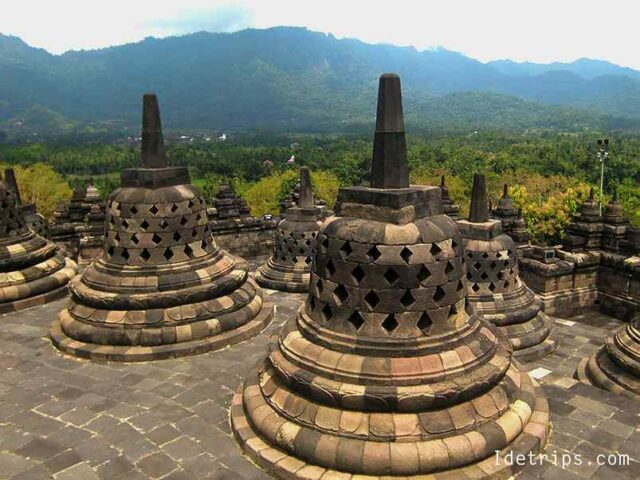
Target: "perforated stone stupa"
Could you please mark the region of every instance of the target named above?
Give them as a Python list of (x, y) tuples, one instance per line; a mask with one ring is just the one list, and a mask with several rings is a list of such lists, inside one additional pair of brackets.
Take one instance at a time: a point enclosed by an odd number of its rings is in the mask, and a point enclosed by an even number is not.
[[(439, 479), (454, 478), (508, 477), (513, 469), (502, 461), (504, 454), (536, 452), (545, 444), (548, 427), (547, 403), (530, 377), (511, 361), (511, 344), (467, 305), (462, 240), (455, 222), (443, 214), (439, 187), (409, 186), (399, 76), (385, 73), (380, 80), (371, 187), (342, 188), (339, 193), (335, 216), (327, 220), (320, 229), (307, 301), (270, 346), (267, 357), (249, 377), (234, 398), (231, 413), (233, 431), (245, 451), (261, 466), (281, 478), (317, 479), (378, 478), (389, 475)], [(495, 449), (502, 453), (497, 463)]]
[(35, 203), (23, 203), (15, 174), (13, 168), (9, 168), (5, 170), (5, 180), (8, 185), (13, 191), (16, 197), (16, 202), (24, 220), (28, 228), (38, 235), (47, 238), (49, 234), (48, 225), (43, 215), (38, 212)]
[(640, 400), (640, 313), (627, 324), (606, 339), (603, 347), (592, 357), (584, 360), (578, 365), (577, 375), (579, 379), (610, 391)]
[(502, 231), (506, 234), (519, 246), (528, 244), (531, 240), (532, 236), (527, 230), (526, 222), (520, 210), (515, 208), (513, 200), (509, 195), (508, 190), (508, 184), (505, 183), (503, 187), (503, 193), (495, 209), (491, 210), (490, 217), (501, 221), (502, 225)]
[(59, 252), (54, 244), (30, 230), (19, 208), (15, 191), (4, 181), (0, 180), (0, 313), (5, 313), (43, 304), (67, 294), (67, 284), (77, 273), (77, 265), (71, 260), (66, 258)]
[(315, 247), (317, 234), (327, 214), (326, 208), (315, 205), (311, 183), (310, 172), (307, 167), (300, 167), (300, 191), (297, 203), (286, 209), (283, 220), (279, 222), (275, 235), (274, 252), (271, 258), (256, 272), (256, 280), (262, 287), (291, 292), (308, 292), (311, 269), (312, 254)]
[(486, 320), (493, 322), (510, 340), (514, 349), (514, 356), (523, 361), (530, 361), (541, 357), (552, 351), (557, 345), (557, 331), (551, 318), (542, 311), (542, 302), (520, 279), (515, 244), (510, 237), (502, 232), (501, 221), (488, 219), (487, 198), (484, 175), (475, 175), (473, 186), (469, 220), (459, 220), (458, 225), (464, 240), (465, 256), (467, 267), (467, 290), (469, 298)]
[(52, 342), (64, 352), (92, 359), (138, 361), (200, 353), (245, 339), (259, 332), (271, 318), (272, 306), (263, 300), (261, 291), (244, 266), (218, 247), (211, 233), (201, 192), (191, 184), (187, 167), (167, 167), (156, 95), (144, 95), (143, 122), (141, 167), (123, 170), (121, 177), (122, 187), (114, 191), (107, 200), (106, 233), (103, 255), (70, 284), (72, 296), (70, 305), (61, 312), (51, 331)]

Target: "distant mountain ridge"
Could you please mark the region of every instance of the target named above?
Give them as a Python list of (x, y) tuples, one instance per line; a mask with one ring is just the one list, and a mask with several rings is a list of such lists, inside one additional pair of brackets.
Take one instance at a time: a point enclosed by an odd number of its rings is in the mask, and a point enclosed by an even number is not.
[(165, 124), (183, 128), (240, 129), (268, 128), (295, 131), (341, 131), (372, 124), (378, 74), (390, 70), (402, 75), (407, 123), (421, 127), (590, 129), (637, 127), (640, 116), (640, 73), (604, 62), (581, 60), (562, 68), (557, 63), (546, 66), (500, 61), (486, 64), (446, 49), (419, 51), (414, 48), (371, 44), (292, 27), (278, 27), (262, 30), (249, 29), (230, 34), (200, 33), (162, 39), (148, 38), (140, 42), (96, 50), (74, 51), (56, 55), (31, 47), (18, 38), (0, 34), (0, 130), (36, 108), (47, 110), (49, 119), (62, 118), (64, 125), (102, 121), (129, 126), (138, 124), (140, 95), (148, 90), (159, 93)]

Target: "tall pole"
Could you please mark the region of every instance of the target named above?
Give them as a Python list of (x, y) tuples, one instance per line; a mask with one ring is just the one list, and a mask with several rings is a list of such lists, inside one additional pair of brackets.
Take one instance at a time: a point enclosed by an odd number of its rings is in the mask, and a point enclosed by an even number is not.
[(605, 161), (608, 157), (608, 149), (609, 139), (600, 140), (599, 138), (597, 142), (599, 146), (598, 157), (601, 164), (600, 192), (600, 201), (599, 205), (600, 215), (602, 215), (603, 205), (604, 199), (603, 197), (604, 193), (603, 189), (604, 185), (604, 171)]

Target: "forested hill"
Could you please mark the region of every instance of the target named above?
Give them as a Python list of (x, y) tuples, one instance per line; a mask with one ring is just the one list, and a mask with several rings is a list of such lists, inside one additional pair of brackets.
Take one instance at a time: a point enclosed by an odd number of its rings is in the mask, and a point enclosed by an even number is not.
[(31, 47), (18, 38), (0, 35), (0, 130), (16, 133), (68, 131), (91, 122), (107, 122), (111, 125), (138, 126), (141, 94), (149, 90), (159, 93), (165, 124), (180, 128), (243, 129), (267, 128), (294, 131), (348, 131), (372, 124), (378, 74), (394, 70), (402, 76), (408, 127), (483, 129), (481, 128), (574, 130), (616, 128), (637, 129), (640, 119), (640, 80), (635, 71), (595, 61), (591, 71), (583, 60), (578, 68), (535, 70), (526, 65), (509, 63), (485, 64), (448, 50), (419, 51), (414, 48), (367, 44), (357, 40), (342, 39), (300, 28), (279, 27), (265, 30), (246, 30), (231, 34), (200, 33), (162, 39), (147, 38), (141, 42), (97, 50), (68, 52), (59, 56)]

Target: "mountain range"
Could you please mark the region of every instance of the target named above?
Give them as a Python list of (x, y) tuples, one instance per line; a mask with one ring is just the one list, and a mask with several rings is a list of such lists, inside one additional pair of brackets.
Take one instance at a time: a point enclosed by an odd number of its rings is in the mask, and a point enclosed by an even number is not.
[(228, 34), (203, 32), (160, 39), (150, 37), (136, 43), (89, 51), (70, 51), (58, 56), (28, 45), (19, 38), (0, 34), (0, 129), (12, 135), (53, 134), (88, 128), (136, 128), (139, 122), (141, 93), (152, 91), (159, 95), (165, 125), (176, 128), (241, 130), (276, 129), (287, 131), (353, 131), (373, 123), (378, 75), (392, 70), (402, 77), (407, 128), (608, 130), (612, 129), (640, 129), (640, 72), (602, 61), (582, 59), (572, 63), (534, 64), (504, 60), (485, 63), (445, 49), (424, 50), (344, 39), (295, 27), (277, 27), (263, 30), (250, 29)]

